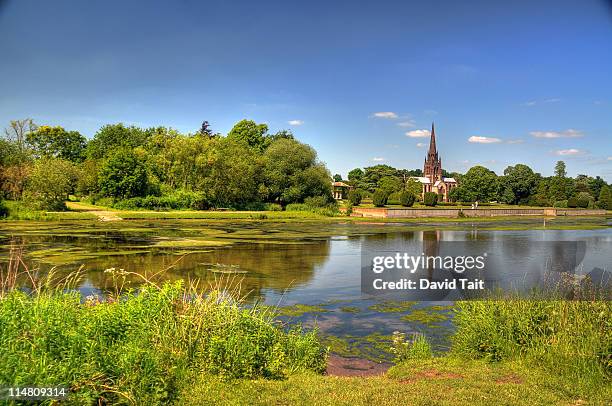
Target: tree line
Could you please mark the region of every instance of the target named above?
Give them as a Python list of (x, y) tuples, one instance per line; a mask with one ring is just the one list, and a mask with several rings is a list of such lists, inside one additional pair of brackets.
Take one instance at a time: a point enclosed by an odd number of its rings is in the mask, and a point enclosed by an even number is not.
[[(558, 161), (554, 169), (554, 175), (547, 177), (535, 172), (524, 163), (506, 167), (502, 176), (498, 176), (495, 172), (483, 166), (478, 165), (471, 168), (464, 174), (456, 172), (450, 173), (443, 171), (443, 177), (454, 177), (459, 186), (449, 192), (450, 201), (467, 203), (478, 202), (497, 202), (514, 205), (595, 208), (612, 209), (612, 188), (599, 176), (593, 177), (581, 174), (573, 178), (567, 176), (566, 167), (564, 161)], [(412, 194), (416, 200), (421, 200), (422, 184), (411, 178), (424, 175), (420, 169), (411, 170), (394, 168), (388, 165), (376, 165), (364, 168), (356, 168), (350, 171), (346, 182), (354, 187), (352, 202), (358, 204), (362, 196), (370, 196), (379, 202), (394, 201), (399, 202), (406, 193)], [(334, 180), (341, 180), (341, 175), (334, 175)]]
[(103, 125), (89, 141), (77, 131), (69, 131), (59, 126), (37, 125), (30, 119), (12, 121), (0, 141), (0, 197), (23, 201), (39, 209), (62, 210), (69, 195), (89, 198), (94, 202), (104, 199), (104, 203), (124, 208), (188, 208), (199, 209), (218, 208), (257, 209), (271, 203), (282, 206), (309, 201), (324, 205), (333, 202), (330, 183), (331, 175), (312, 147), (298, 141), (290, 131), (285, 130), (270, 134), (267, 125), (244, 119), (236, 124), (227, 135), (215, 134), (206, 120), (198, 131), (186, 135), (167, 127), (141, 128), (120, 123)]

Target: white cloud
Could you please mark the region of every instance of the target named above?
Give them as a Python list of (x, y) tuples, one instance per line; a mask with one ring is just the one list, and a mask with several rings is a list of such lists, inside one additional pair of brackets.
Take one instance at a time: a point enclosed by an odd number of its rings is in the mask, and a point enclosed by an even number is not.
[(373, 117), (377, 118), (390, 119), (394, 119), (398, 118), (398, 115), (394, 112), (375, 112), (377, 113), (373, 113)]
[(573, 129), (568, 129), (564, 131), (534, 131), (529, 133), (534, 137), (539, 138), (546, 138), (550, 139), (555, 138), (570, 138), (581, 137), (585, 134), (581, 131)]
[(612, 156), (611, 156), (607, 158), (607, 160), (612, 161)]
[(288, 121), (288, 124), (292, 126), (300, 126), (304, 124), (304, 122), (303, 120), (299, 120), (295, 119), (297, 120), (292, 120)]
[(416, 125), (415, 121), (411, 119), (397, 123), (398, 126), (403, 127), (409, 127), (407, 128), (415, 127)]
[(584, 154), (584, 151), (578, 149), (572, 148), (568, 149), (560, 150), (553, 151), (554, 154), (558, 156), (575, 156)]
[(535, 101), (528, 101), (521, 104), (524, 106), (533, 106), (537, 104), (537, 102)]
[(406, 132), (405, 135), (412, 138), (420, 138), (429, 137), (430, 135), (430, 131), (426, 129), (422, 129), (418, 130), (414, 130)]
[(493, 137), (477, 136), (472, 136), (468, 138), (468, 142), (473, 143), (481, 143), (483, 144), (498, 143), (502, 141), (501, 139)]
[(424, 143), (418, 143), (415, 145), (419, 148), (425, 147), (427, 145)]
[(516, 140), (511, 140), (505, 141), (509, 144), (520, 144), (524, 143), (524, 140), (520, 139), (514, 139)]
[(382, 162), (386, 160), (385, 158), (381, 157), (376, 157), (372, 158), (372, 161), (377, 162)]
[(527, 106), (529, 107), (534, 106), (539, 104), (554, 103), (559, 102), (563, 99), (557, 98), (547, 98), (549, 99), (539, 100), (541, 101), (535, 100), (533, 100), (522, 103), (523, 106)]

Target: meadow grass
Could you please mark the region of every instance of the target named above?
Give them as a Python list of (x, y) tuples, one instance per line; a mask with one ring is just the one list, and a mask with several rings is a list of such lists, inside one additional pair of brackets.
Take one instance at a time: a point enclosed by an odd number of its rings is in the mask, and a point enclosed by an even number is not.
[[(281, 379), (298, 372), (322, 373), (326, 365), (326, 351), (318, 342), (316, 331), (304, 331), (298, 327), (284, 329), (275, 322), (275, 314), (270, 309), (256, 306), (249, 308), (243, 307), (233, 291), (218, 288), (205, 295), (197, 295), (194, 287), (186, 287), (182, 281), (160, 286), (151, 283), (137, 291), (122, 291), (120, 282), (116, 284), (115, 294), (102, 298), (95, 296), (83, 298), (78, 292), (68, 289), (77, 277), (55, 281), (57, 274), (52, 274), (39, 283), (33, 272), (26, 271), (25, 276), (31, 279), (33, 290), (28, 293), (14, 288), (22, 274), (19, 260), (14, 260), (0, 275), (0, 384), (7, 386), (67, 386), (70, 390), (68, 404), (161, 404), (174, 402), (190, 376), (205, 374), (222, 380), (245, 378)], [(124, 271), (108, 270), (116, 273), (117, 281), (126, 275)]]

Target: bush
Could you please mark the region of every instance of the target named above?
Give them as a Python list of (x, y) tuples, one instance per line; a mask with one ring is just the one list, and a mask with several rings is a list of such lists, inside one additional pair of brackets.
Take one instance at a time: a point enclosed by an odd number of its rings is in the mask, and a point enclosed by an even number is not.
[(578, 201), (576, 197), (570, 197), (567, 201), (567, 207), (570, 208), (574, 208), (578, 207)]
[(305, 204), (311, 208), (315, 209), (316, 208), (322, 208), (327, 207), (332, 203), (328, 200), (327, 196), (314, 196), (312, 197), (308, 197), (304, 199), (304, 204)]
[(76, 182), (76, 174), (72, 162), (54, 158), (41, 159), (36, 162), (26, 185), (24, 196), (24, 200), (28, 202), (30, 206), (37, 210), (60, 211), (67, 210), (64, 201), (66, 201)]
[(556, 201), (553, 205), (553, 207), (558, 208), (567, 208), (568, 206), (568, 200), (559, 200), (561, 201)]
[(374, 192), (372, 199), (373, 201), (373, 205), (377, 207), (383, 207), (387, 204), (388, 196), (387, 192), (383, 190), (379, 189)]
[(426, 359), (432, 357), (432, 351), (431, 346), (424, 335), (420, 334), (414, 334), (412, 342), (405, 339), (405, 333), (395, 332), (394, 331), (392, 339), (393, 346), (392, 346), (391, 351), (395, 356), (395, 362), (397, 363), (411, 359)]
[(345, 215), (350, 217), (353, 212), (353, 205), (349, 202), (346, 207)]
[(580, 192), (576, 197), (577, 201), (577, 207), (582, 208), (588, 208), (590, 204), (593, 200), (592, 196), (588, 193), (584, 192)]
[(314, 332), (305, 332), (298, 328), (285, 331), (274, 322), (274, 313), (261, 307), (245, 308), (222, 292), (215, 292), (203, 297), (183, 288), (181, 282), (165, 285), (161, 288), (146, 287), (137, 293), (122, 295), (121, 300), (103, 301), (94, 295), (83, 301), (79, 293), (49, 293), (31, 296), (19, 291), (10, 292), (0, 300), (0, 374), (4, 379), (4, 384), (17, 386), (20, 382), (36, 382), (41, 385), (63, 385), (72, 388), (68, 399), (75, 404), (127, 404), (136, 399), (143, 404), (172, 404), (181, 388), (187, 384), (194, 373), (207, 373), (230, 379), (239, 378), (283, 378), (297, 371), (324, 372), (326, 364), (326, 355)]
[(0, 199), (0, 218), (3, 218), (8, 217), (9, 213), (8, 207), (7, 207), (2, 199)]
[(407, 191), (403, 191), (400, 195), (400, 204), (405, 207), (412, 207), (415, 201), (415, 197), (413, 193)]
[(264, 209), (268, 211), (283, 211), (283, 206), (277, 203), (267, 203), (264, 205)]
[(361, 203), (363, 196), (361, 191), (356, 189), (357, 190), (351, 190), (349, 193), (348, 197), (349, 201), (353, 206), (357, 206)]
[(438, 196), (436, 193), (432, 192), (426, 192), (424, 196), (424, 205), (429, 206), (431, 207), (436, 206), (437, 202)]

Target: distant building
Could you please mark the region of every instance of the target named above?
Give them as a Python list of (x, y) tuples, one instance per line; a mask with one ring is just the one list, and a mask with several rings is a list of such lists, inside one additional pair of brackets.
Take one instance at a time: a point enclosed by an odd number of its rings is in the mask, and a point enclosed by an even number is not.
[(332, 191), (334, 199), (339, 200), (343, 200), (348, 198), (348, 194), (351, 189), (353, 188), (352, 186), (340, 181), (336, 181), (332, 182)]
[(434, 124), (432, 122), (432, 128), (430, 138), (429, 150), (425, 159), (423, 174), (425, 176), (419, 177), (412, 178), (422, 183), (422, 191), (421, 198), (423, 199), (425, 192), (433, 192), (438, 194), (438, 201), (443, 202), (449, 202), (449, 193), (453, 188), (457, 187), (457, 181), (453, 178), (446, 178), (442, 176), (442, 168), (441, 159), (438, 155), (438, 152), (436, 146), (436, 141)]

